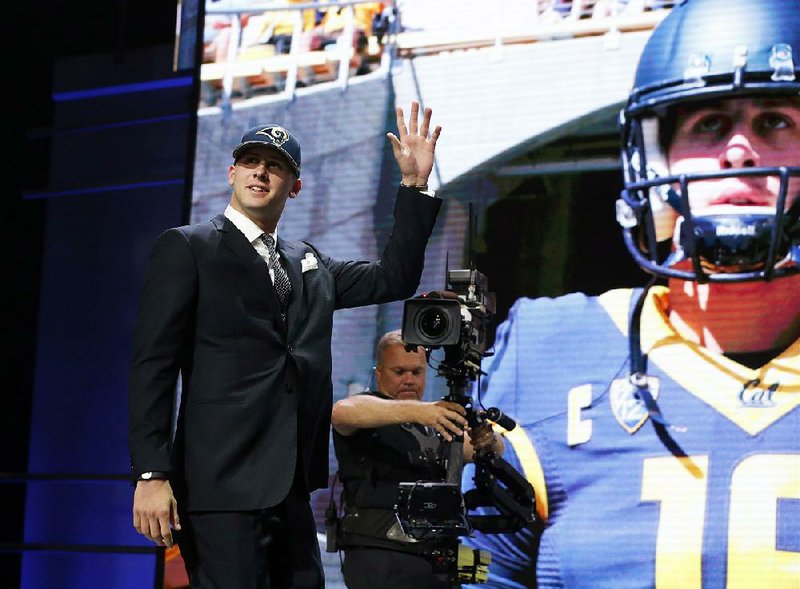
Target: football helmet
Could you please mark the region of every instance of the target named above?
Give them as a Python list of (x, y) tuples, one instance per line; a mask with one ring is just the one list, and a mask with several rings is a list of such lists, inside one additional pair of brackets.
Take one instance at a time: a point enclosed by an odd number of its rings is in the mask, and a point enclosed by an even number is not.
[[(677, 107), (702, 101), (765, 96), (800, 97), (800, 0), (684, 0), (678, 3), (656, 28), (644, 47), (635, 75), (634, 87), (620, 116), (624, 188), (617, 204), (617, 219), (623, 229), (625, 244), (640, 267), (656, 276), (703, 282), (735, 282), (761, 280), (800, 272), (800, 197), (790, 207), (789, 180), (800, 176), (800, 166), (720, 168), (701, 173), (670, 175), (663, 146)], [(781, 179), (775, 207), (722, 205), (693, 211), (688, 203), (693, 181), (738, 176), (769, 176)]]

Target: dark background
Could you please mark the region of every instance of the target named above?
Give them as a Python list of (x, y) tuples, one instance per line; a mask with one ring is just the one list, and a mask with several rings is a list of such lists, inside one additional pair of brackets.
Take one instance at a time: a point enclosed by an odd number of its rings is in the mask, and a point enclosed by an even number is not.
[(50, 185), (51, 140), (54, 109), (52, 95), (54, 63), (63, 57), (92, 54), (112, 54), (116, 60), (124, 60), (128, 50), (174, 42), (176, 2), (157, 0), (82, 0), (78, 2), (45, 0), (37, 2), (13, 2), (4, 27), (9, 36), (4, 58), (6, 76), (3, 84), (6, 101), (4, 121), (10, 140), (3, 151), (10, 160), (4, 179), (10, 189), (7, 193), (3, 250), (6, 311), (2, 330), (6, 379), (0, 398), (0, 515), (0, 587), (18, 587), (20, 580), (20, 552), (17, 544), (22, 543), (26, 484), (24, 476), (28, 469), (31, 412), (35, 375), (44, 231), (48, 198), (25, 198), (31, 194), (47, 190)]

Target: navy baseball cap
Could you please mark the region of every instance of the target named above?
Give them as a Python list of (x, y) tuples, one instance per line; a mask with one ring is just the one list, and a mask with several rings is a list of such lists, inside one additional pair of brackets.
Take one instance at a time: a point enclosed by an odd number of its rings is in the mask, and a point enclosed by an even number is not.
[(301, 155), (300, 143), (288, 130), (278, 125), (268, 124), (254, 127), (248, 130), (242, 137), (241, 142), (233, 151), (234, 162), (248, 148), (259, 146), (271, 147), (280, 152), (288, 161), (296, 176), (300, 177)]

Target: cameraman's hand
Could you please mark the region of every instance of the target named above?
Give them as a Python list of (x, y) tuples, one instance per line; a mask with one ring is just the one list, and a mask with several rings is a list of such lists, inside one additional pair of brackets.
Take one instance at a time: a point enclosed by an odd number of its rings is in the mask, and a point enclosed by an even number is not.
[(467, 428), (466, 411), (464, 407), (456, 403), (441, 400), (434, 402), (417, 402), (417, 406), (415, 409), (416, 417), (414, 420), (416, 423), (434, 428), (447, 442), (452, 441), (453, 436), (462, 436)]
[(472, 462), (474, 458), (475, 453), (485, 453), (490, 451), (502, 456), (504, 454), (505, 446), (503, 439), (494, 432), (490, 423), (485, 422), (476, 427), (468, 430), (469, 435), (464, 442), (464, 457), (466, 462)]
[(491, 447), (495, 440), (495, 435), (490, 424), (488, 423), (482, 423), (482, 424), (469, 430), (469, 436), (471, 444), (475, 451), (479, 451), (485, 448)]

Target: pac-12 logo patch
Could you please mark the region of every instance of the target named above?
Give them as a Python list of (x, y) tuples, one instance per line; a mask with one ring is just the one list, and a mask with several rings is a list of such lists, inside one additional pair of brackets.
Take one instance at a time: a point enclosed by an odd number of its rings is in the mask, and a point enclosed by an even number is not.
[[(616, 420), (629, 434), (635, 433), (647, 420), (649, 413), (639, 392), (639, 388), (627, 378), (613, 380), (610, 387), (609, 396), (611, 409)], [(647, 376), (647, 385), (653, 399), (657, 399), (659, 392), (659, 380), (655, 377)]]

